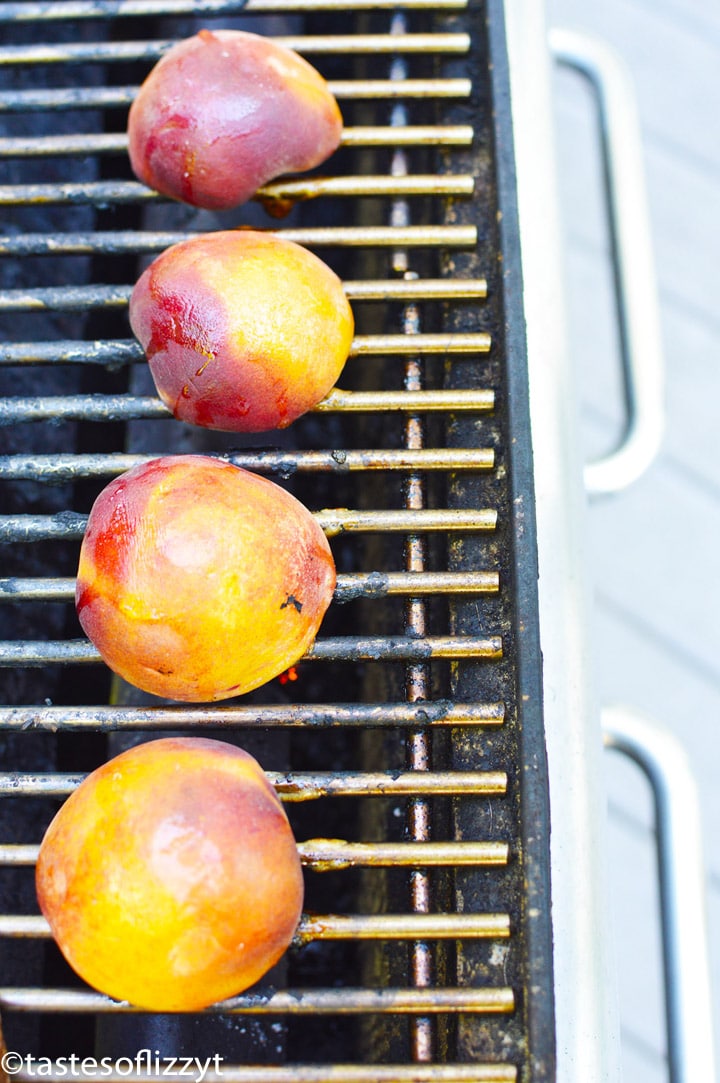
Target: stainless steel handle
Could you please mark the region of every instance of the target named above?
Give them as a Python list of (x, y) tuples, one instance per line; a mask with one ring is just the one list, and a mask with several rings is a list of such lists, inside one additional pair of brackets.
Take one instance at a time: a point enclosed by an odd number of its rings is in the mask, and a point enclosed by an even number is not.
[(602, 720), (605, 745), (630, 757), (648, 777), (654, 797), (665, 985), (668, 1062), (671, 1083), (693, 1083), (716, 1080), (711, 991), (705, 906), (705, 879), (698, 798), (695, 782), (683, 748), (674, 736), (628, 708), (615, 706), (602, 711)]
[(604, 43), (579, 32), (554, 27), (548, 36), (555, 61), (576, 71), (588, 80), (597, 100), (622, 364), (627, 419), (620, 443), (610, 454), (586, 464), (584, 475), (586, 489), (591, 496), (619, 492), (640, 477), (655, 458), (662, 439), (664, 424), (664, 367), (657, 290), (641, 146), (640, 130), (632, 81), (616, 53)]

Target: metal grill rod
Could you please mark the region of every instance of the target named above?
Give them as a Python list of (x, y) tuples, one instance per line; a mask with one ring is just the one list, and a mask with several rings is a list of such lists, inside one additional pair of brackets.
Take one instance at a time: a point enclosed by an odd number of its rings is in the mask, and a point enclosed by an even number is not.
[[(94, 341), (85, 343), (74, 340), (56, 340), (50, 342), (12, 343), (4, 345), (0, 354), (0, 363), (10, 364), (33, 363), (87, 363), (119, 366), (131, 362), (143, 362), (144, 355), (138, 342), (131, 340)], [(466, 332), (455, 336), (427, 333), (406, 337), (390, 334), (356, 335), (351, 345), (349, 357), (383, 354), (398, 356), (409, 353), (438, 354), (454, 356), (470, 353), (487, 353), (491, 346), (491, 338), (486, 332)]]
[[(368, 1065), (348, 1064), (318, 1065), (295, 1064), (286, 1068), (268, 1065), (254, 1066), (223, 1066), (221, 1075), (210, 1071), (204, 1076), (208, 1083), (293, 1083), (516, 1083), (517, 1071), (514, 1066), (480, 1063), (470, 1064), (445, 1064), (425, 1065), (426, 1071), (420, 1071), (422, 1066), (402, 1064), (372, 1064)], [(121, 1071), (102, 1076), (108, 1083), (127, 1083), (128, 1075)], [(157, 1074), (141, 1073), (132, 1075), (133, 1083), (156, 1083)], [(20, 1083), (32, 1083), (37, 1080), (37, 1075), (22, 1071), (12, 1077)], [(56, 1068), (52, 1079), (62, 1079), (63, 1070)]]
[[(283, 802), (295, 802), (330, 797), (398, 797), (425, 793), (437, 796), (504, 795), (507, 788), (507, 775), (503, 772), (466, 771), (424, 772), (420, 774), (413, 771), (397, 772), (295, 772), (290, 774), (268, 771), (266, 775)], [(55, 772), (40, 774), (2, 772), (0, 776), (0, 797), (19, 796), (65, 797), (78, 787), (86, 775)], [(205, 713), (203, 717), (207, 727), (210, 715)]]
[[(94, 133), (90, 135), (79, 135), (23, 137), (0, 137), (0, 158), (66, 157), (113, 154), (127, 155), (127, 136), (123, 134), (107, 133)], [(408, 126), (398, 131), (394, 139), (391, 128), (376, 126), (344, 128), (341, 139), (341, 147), (386, 147), (400, 144), (406, 146), (466, 146), (472, 142), (472, 129), (468, 126)]]
[[(469, 279), (402, 279), (397, 280), (373, 279), (346, 281), (342, 285), (349, 301), (462, 300), (468, 301), (485, 298), (487, 294), (487, 282), (485, 278)], [(58, 310), (65, 311), (82, 311), (98, 308), (126, 307), (132, 292), (133, 286), (110, 285), (72, 286), (4, 290), (0, 296), (0, 311)], [(376, 336), (357, 336), (362, 339)]]
[[(357, 867), (431, 866), (436, 867), (447, 866), (456, 867), (480, 865), (503, 865), (507, 863), (509, 849), (506, 843), (486, 842), (401, 843), (355, 843), (323, 838), (298, 843), (297, 849), (303, 865), (317, 872), (333, 871)], [(27, 844), (0, 844), (0, 866), (35, 866), (40, 846)]]
[[(409, 196), (470, 196), (473, 190), (475, 178), (466, 174), (415, 174), (404, 179), (373, 175), (287, 179), (268, 184), (259, 189), (253, 199), (271, 205), (273, 201), (299, 201), (316, 198), (347, 197), (351, 198)], [(41, 183), (27, 184), (21, 188), (9, 185), (0, 186), (0, 206), (39, 206), (65, 204), (127, 204), (169, 201), (159, 193), (136, 181), (88, 181), (84, 182)]]
[[(420, 639), (408, 635), (387, 637), (377, 636), (342, 636), (316, 639), (301, 660), (310, 661), (386, 662), (390, 661), (413, 662), (425, 662), (431, 659), (457, 660), (463, 658), (483, 658), (496, 659), (502, 656), (502, 641), (500, 636), (430, 636)], [(94, 664), (103, 660), (92, 644), (83, 639), (36, 641), (10, 640), (0, 642), (0, 667), (30, 667), (60, 664)]]
[[(388, 914), (364, 915), (302, 915), (292, 942), (296, 948), (315, 941), (356, 940), (479, 939), (507, 939), (510, 935), (510, 919), (506, 913), (488, 913)], [(44, 917), (32, 915), (2, 915), (0, 917), (0, 937), (14, 938), (51, 939), (50, 928)]]
[[(0, 255), (22, 257), (33, 255), (64, 255), (105, 253), (110, 254), (137, 254), (158, 252), (198, 234), (190, 232), (161, 232), (124, 230), (58, 234), (32, 233), (0, 236)], [(464, 225), (424, 225), (401, 228), (390, 226), (328, 227), (288, 228), (272, 231), (305, 247), (327, 246), (352, 247), (387, 247), (406, 246), (471, 247), (477, 241), (476, 227)]]
[[(376, 598), (394, 595), (456, 594), (495, 593), (499, 588), (499, 573), (492, 571), (480, 571), (464, 573), (447, 572), (343, 573), (338, 575), (333, 601), (341, 604), (359, 598)], [(0, 602), (31, 601), (58, 601), (73, 602), (75, 595), (75, 578), (0, 578)]]
[[(211, 1013), (254, 1015), (284, 1014), (289, 1015), (371, 1013), (411, 1013), (419, 1011), (435, 1013), (458, 1011), (477, 1013), (508, 1012), (514, 1009), (513, 991), (507, 987), (458, 988), (441, 988), (433, 990), (398, 988), (291, 989), (277, 991), (267, 995), (257, 994), (236, 997), (208, 1009)], [(33, 989), (0, 987), (0, 1006), (4, 1010), (88, 1013), (121, 1011), (126, 1014), (139, 1014), (139, 1010), (126, 1003), (119, 1003), (96, 993), (66, 989)]]
[[(109, 395), (88, 395), (12, 398), (0, 400), (0, 425), (27, 423), (46, 421), (80, 420), (88, 422), (127, 421), (141, 419), (172, 419), (172, 412), (157, 396)], [(335, 388), (312, 409), (315, 413), (327, 413), (444, 412), (450, 409), (457, 412), (486, 412), (494, 407), (494, 393), (482, 390), (450, 391), (441, 390), (425, 391), (399, 391), (349, 392)]]
[[(412, 1057), (415, 1063), (435, 1061), (436, 1036), (433, 1017), (424, 1015), (410, 1020), (410, 1044)], [(415, 988), (429, 988), (435, 984), (435, 959), (431, 945), (424, 941), (411, 944), (409, 951), (410, 974)], [(410, 800), (406, 816), (407, 831), (411, 840), (427, 843), (431, 836), (430, 803), (426, 798), (417, 797)], [(432, 888), (427, 869), (421, 866), (411, 871), (408, 882), (410, 903), (414, 914), (426, 914), (432, 909)], [(431, 769), (429, 736), (424, 728), (408, 732), (405, 743), (406, 761), (412, 770), (423, 773)], [(405, 695), (410, 702), (428, 697), (431, 676), (425, 662), (407, 666), (405, 674)], [(422, 597), (410, 597), (405, 605), (405, 630), (412, 636), (427, 636), (427, 608)], [(427, 557), (425, 537), (413, 534), (405, 540), (405, 565), (408, 570), (419, 572), (425, 570)], [(425, 479), (420, 472), (412, 472), (404, 481), (405, 504), (408, 509), (420, 510), (426, 507)], [(424, 384), (424, 371), (419, 355), (411, 354), (404, 364), (404, 387), (407, 393), (421, 391)], [(421, 418), (414, 414), (405, 419), (403, 430), (404, 445), (413, 451), (425, 446), (425, 428)], [(403, 310), (402, 327), (405, 336), (414, 337), (422, 330), (418, 305), (409, 302)], [(407, 199), (396, 198), (391, 206), (390, 221), (394, 226), (406, 227), (411, 222)], [(413, 278), (406, 248), (396, 248), (392, 257), (393, 272), (404, 278)], [(405, 178), (408, 174), (407, 155), (399, 146), (394, 150), (390, 171), (394, 177)], [(406, 61), (396, 53), (390, 68), (390, 78), (402, 83), (408, 71)], [(391, 123), (395, 129), (407, 125), (407, 108), (399, 101), (392, 108)], [(408, 29), (404, 15), (397, 11), (392, 18), (390, 30), (394, 38)]]
[[(0, 726), (7, 731), (41, 730), (96, 731), (185, 729), (197, 727), (283, 727), (319, 728), (340, 727), (371, 729), (385, 727), (406, 728), (420, 725), (478, 727), (499, 727), (505, 722), (505, 705), (502, 701), (490, 702), (456, 703), (445, 700), (412, 703), (368, 703), (262, 704), (204, 705), (137, 707), (106, 705), (64, 707), (51, 705), (0, 707)], [(472, 792), (476, 773), (446, 772), (439, 779), (433, 773), (409, 774), (413, 784), (419, 788), (430, 784), (434, 793)], [(0, 775), (0, 795), (15, 792), (19, 783), (16, 775), (3, 783)], [(405, 775), (393, 773), (391, 782), (385, 781), (382, 786), (399, 785)], [(386, 793), (387, 789), (380, 788), (377, 792)]]
[(351, 0), (350, 4), (342, 0), (146, 0), (55, 0), (52, 4), (31, 2), (5, 3), (0, 18), (0, 22), (22, 21), (43, 22), (66, 20), (168, 15), (213, 15), (243, 12), (249, 14), (285, 12), (373, 10), (385, 8), (447, 10), (463, 10), (467, 5), (467, 0)]
[[(470, 46), (469, 36), (463, 33), (418, 33), (393, 36), (382, 34), (330, 35), (276, 35), (274, 41), (302, 54), (329, 55), (343, 54), (350, 56), (384, 54), (400, 52), (411, 54), (439, 53), (449, 55), (465, 54)], [(138, 61), (156, 62), (175, 42), (171, 39), (162, 40), (114, 42), (39, 44), (5, 46), (0, 49), (0, 65), (22, 65), (80, 63), (108, 63)]]
[[(313, 514), (328, 536), (354, 532), (414, 532), (459, 530), (470, 531), (495, 530), (498, 514), (492, 509), (427, 509), (423, 511), (326, 509)], [(82, 538), (87, 522), (87, 516), (72, 512), (64, 512), (54, 516), (34, 515), (0, 516), (0, 542), (14, 542)]]
[[(490, 470), (494, 465), (494, 450), (487, 448), (450, 449), (426, 448), (409, 451), (402, 449), (346, 449), (292, 452), (283, 450), (252, 449), (214, 455), (221, 459), (257, 472), (289, 477), (296, 472), (323, 472), (342, 473), (384, 470)], [(79, 455), (32, 455), (0, 456), (0, 477), (6, 480), (29, 480), (52, 483), (75, 479), (116, 475), (158, 456), (148, 454), (110, 453)]]
[[(50, 111), (70, 109), (128, 108), (136, 96), (139, 88), (135, 85), (110, 87), (100, 86), (53, 88), (39, 88), (14, 92), (0, 91), (0, 112), (24, 113), (35, 111)], [(406, 79), (401, 84), (385, 79), (369, 79), (361, 82), (352, 80), (327, 80), (327, 87), (337, 100), (361, 100), (391, 98), (431, 98), (462, 99), (470, 96), (472, 85), (470, 79), (460, 78), (428, 78)]]

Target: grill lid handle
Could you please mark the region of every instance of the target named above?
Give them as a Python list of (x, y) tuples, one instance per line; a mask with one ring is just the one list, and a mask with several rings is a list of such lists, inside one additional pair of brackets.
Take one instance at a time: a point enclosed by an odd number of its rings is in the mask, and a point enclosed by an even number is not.
[(685, 749), (673, 734), (631, 708), (617, 704), (603, 708), (602, 719), (605, 746), (631, 759), (644, 773), (653, 791), (665, 980), (665, 996), (669, 1077), (672, 1083), (691, 1083), (703, 1079), (716, 1079), (712, 1003), (712, 986), (709, 968), (705, 873), (699, 798), (696, 784)]
[(556, 62), (581, 74), (589, 83), (597, 101), (613, 275), (623, 376), (626, 417), (623, 438), (612, 452), (586, 464), (584, 473), (585, 489), (592, 496), (616, 493), (626, 488), (648, 469), (660, 448), (664, 427), (664, 365), (655, 269), (652, 246), (639, 123), (633, 83), (622, 61), (610, 47), (591, 36), (562, 28), (552, 28), (549, 34), (550, 49)]

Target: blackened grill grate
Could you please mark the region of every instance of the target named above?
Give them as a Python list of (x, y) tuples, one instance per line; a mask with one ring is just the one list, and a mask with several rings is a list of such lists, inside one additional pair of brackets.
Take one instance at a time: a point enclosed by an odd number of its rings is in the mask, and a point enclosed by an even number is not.
[[(517, 261), (500, 5), (414, 0), (404, 4), (264, 3), (5, 3), (0, 54), (4, 235), (0, 240), (0, 382), (3, 575), (0, 586), (5, 707), (1, 708), (0, 933), (7, 951), (0, 992), (6, 1039), (11, 1048), (56, 1059), (73, 1054), (222, 1057), (222, 1077), (238, 1080), (523, 1080), (551, 1078), (553, 1059), (546, 803), (535, 618), (532, 507)], [(57, 956), (33, 897), (31, 872), (39, 840), (54, 808), (89, 768), (131, 743), (167, 732), (199, 731), (237, 741), (260, 758), (287, 804), (307, 872), (307, 907), (291, 953), (267, 984), (201, 1016), (151, 1016), (115, 1004), (79, 984)], [(193, 450), (216, 454), (287, 484), (316, 514), (331, 540), (340, 575), (335, 603), (295, 682), (275, 682), (237, 703), (189, 707), (155, 701), (113, 681), (79, 631), (72, 606), (74, 564), (89, 504), (108, 478), (155, 454)], [(357, 333), (340, 389), (284, 434), (245, 440), (191, 430), (172, 420), (154, 395), (124, 313), (131, 286), (148, 257), (194, 232), (242, 225), (271, 228), (318, 251), (342, 276), (356, 315)], [(276, 36), (312, 59), (337, 93), (346, 121), (343, 145), (320, 176), (277, 181), (232, 215), (213, 215), (170, 204), (134, 181), (126, 161), (124, 122), (135, 87), (168, 43), (205, 25), (240, 26)]]

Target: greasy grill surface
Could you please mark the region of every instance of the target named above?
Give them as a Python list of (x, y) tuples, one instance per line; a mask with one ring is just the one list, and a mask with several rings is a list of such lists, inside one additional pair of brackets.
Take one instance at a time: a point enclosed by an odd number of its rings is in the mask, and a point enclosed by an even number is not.
[[(222, 1077), (240, 1080), (502, 1080), (550, 1078), (552, 1060), (546, 817), (534, 600), (532, 509), (516, 252), (498, 252), (512, 235), (511, 178), (499, 170), (494, 145), (503, 55), (494, 55), (492, 88), (484, 8), (456, 0), (383, 4), (317, 2), (77, 3), (8, 3), (0, 13), (0, 203), (7, 226), (0, 240), (0, 540), (1, 546), (0, 877), (3, 966), (0, 1004), (8, 1047), (57, 1059), (72, 1054), (222, 1057)], [(238, 742), (258, 757), (286, 803), (306, 871), (306, 907), (292, 950), (261, 987), (201, 1016), (153, 1016), (113, 1003), (76, 981), (53, 946), (34, 899), (32, 871), (42, 833), (59, 802), (93, 766), (130, 744), (169, 732), (198, 732)], [(217, 455), (283, 483), (313, 510), (331, 542), (339, 572), (336, 596), (317, 641), (294, 674), (238, 701), (205, 707), (161, 703), (113, 680), (79, 630), (72, 602), (79, 541), (91, 502), (107, 479), (157, 454), (194, 450)], [(315, 411), (284, 432), (246, 438), (193, 430), (173, 420), (155, 395), (125, 314), (130, 288), (149, 257), (192, 233), (243, 225), (274, 230), (315, 250), (342, 276), (358, 331), (340, 384)], [(329, 80), (346, 118), (342, 147), (317, 175), (274, 181), (244, 208), (219, 216), (169, 203), (134, 181), (126, 159), (125, 118), (136, 86), (171, 41), (212, 25), (239, 26), (277, 37), (310, 58)], [(502, 44), (501, 8), (490, 3), (494, 42)]]

